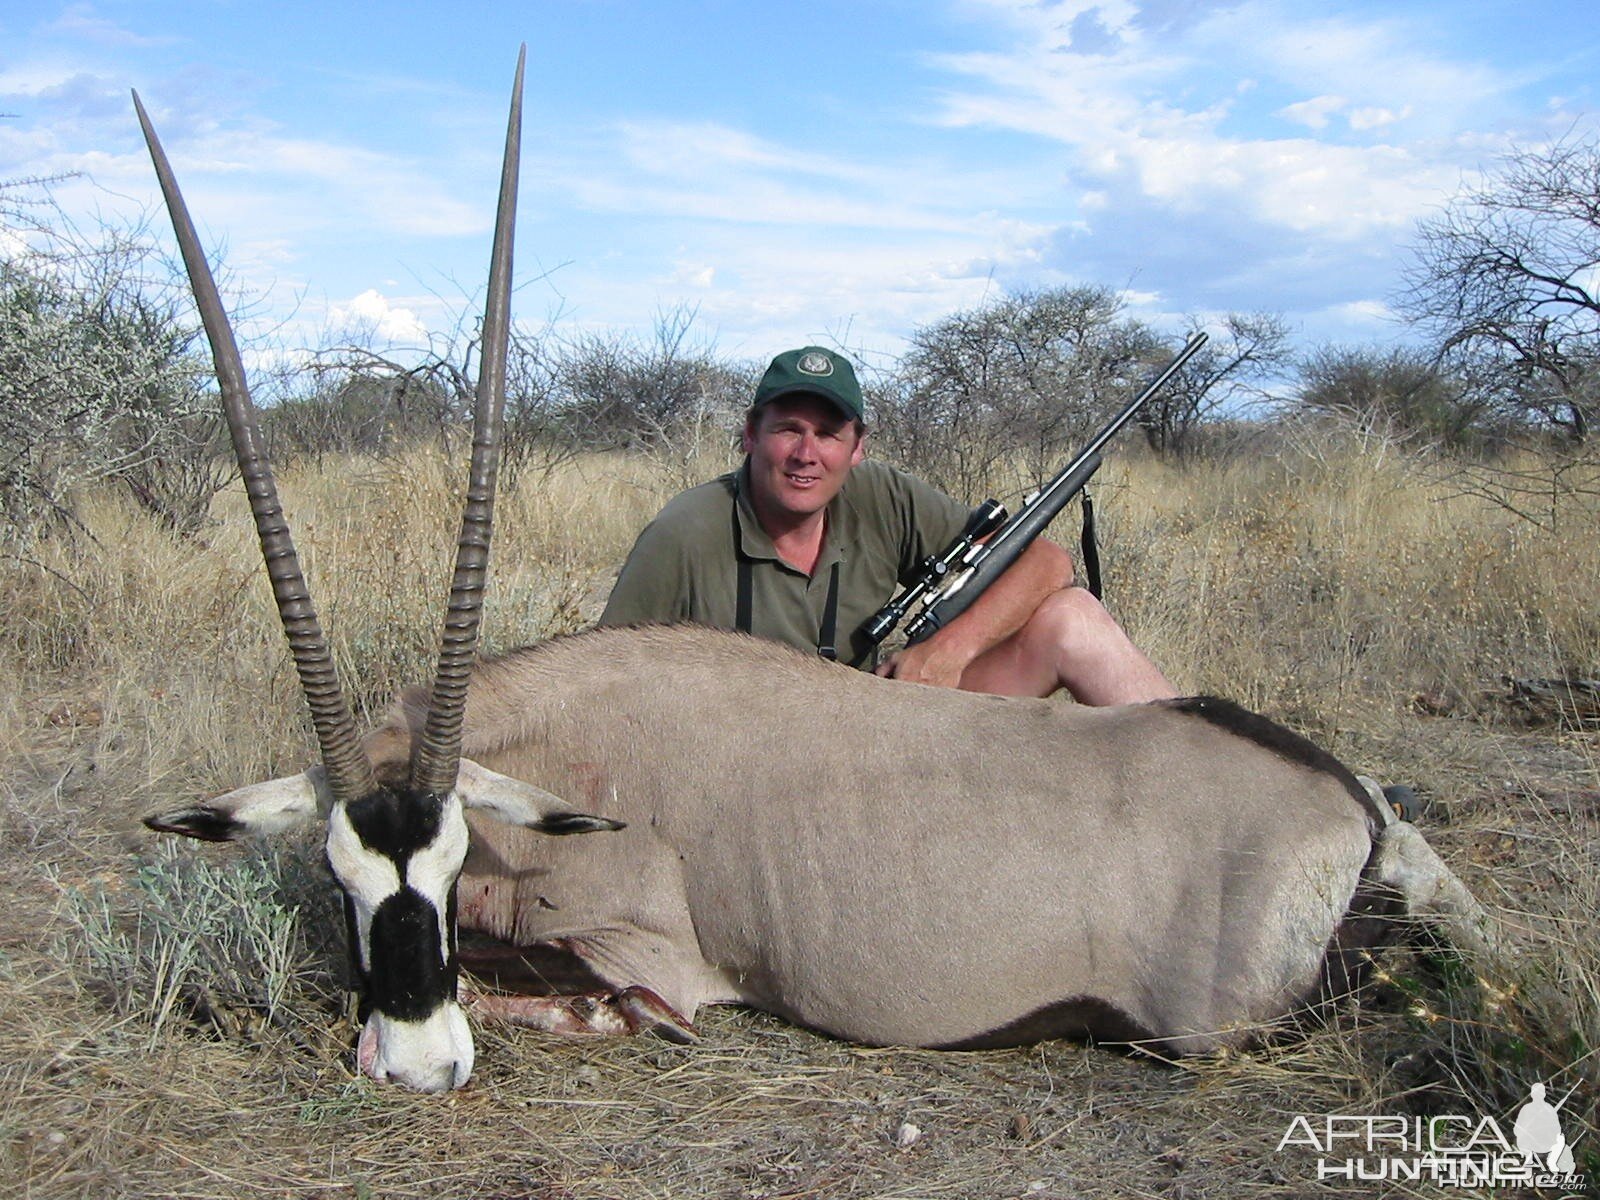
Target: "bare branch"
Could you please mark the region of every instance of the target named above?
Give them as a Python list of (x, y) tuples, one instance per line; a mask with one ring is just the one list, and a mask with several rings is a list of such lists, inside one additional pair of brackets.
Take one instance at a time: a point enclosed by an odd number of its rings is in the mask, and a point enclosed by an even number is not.
[(1557, 430), (1579, 443), (1587, 437), (1600, 401), (1600, 139), (1577, 137), (1544, 148), (1515, 150), (1505, 157), (1495, 178), (1457, 198), (1440, 216), (1422, 224), (1402, 306), (1413, 321), (1436, 337), (1441, 357), (1481, 391), (1484, 408), (1505, 420)]

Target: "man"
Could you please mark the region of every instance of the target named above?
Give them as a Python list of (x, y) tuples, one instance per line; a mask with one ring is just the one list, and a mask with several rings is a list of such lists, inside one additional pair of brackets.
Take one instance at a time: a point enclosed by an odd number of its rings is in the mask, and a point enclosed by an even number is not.
[[(969, 508), (908, 474), (865, 459), (864, 404), (850, 361), (824, 348), (807, 347), (777, 355), (758, 386), (742, 432), (746, 462), (739, 470), (677, 496), (640, 535), (619, 576), (600, 624), (690, 621), (775, 638), (856, 666), (873, 667), (873, 651), (859, 629), (895, 592), (900, 576), (949, 544), (965, 525)], [(1128, 703), (1174, 696), (1173, 688), (1089, 592), (1072, 586), (1073, 566), (1066, 552), (1041, 537), (964, 613), (930, 637), (890, 656), (873, 668), (883, 677), (998, 694), (1045, 696), (1063, 687), (1084, 704)]]

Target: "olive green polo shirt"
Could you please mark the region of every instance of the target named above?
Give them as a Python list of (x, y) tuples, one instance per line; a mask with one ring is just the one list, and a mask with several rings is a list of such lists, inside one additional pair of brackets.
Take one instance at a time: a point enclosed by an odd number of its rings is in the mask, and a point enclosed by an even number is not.
[(599, 624), (691, 622), (735, 630), (739, 555), (751, 563), (751, 633), (817, 652), (834, 564), (840, 569), (835, 640), (841, 662), (870, 666), (871, 647), (859, 629), (896, 592), (900, 578), (931, 555), (939, 553), (963, 530), (969, 508), (915, 477), (869, 459), (855, 467), (827, 510), (827, 525), (820, 557), (811, 576), (783, 561), (750, 506), (748, 466), (680, 494), (643, 530), (622, 569)]

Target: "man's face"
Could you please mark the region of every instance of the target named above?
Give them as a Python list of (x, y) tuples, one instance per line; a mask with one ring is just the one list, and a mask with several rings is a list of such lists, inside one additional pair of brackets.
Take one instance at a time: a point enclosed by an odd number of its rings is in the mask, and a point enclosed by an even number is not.
[(865, 447), (853, 421), (827, 400), (801, 393), (776, 399), (760, 408), (744, 430), (743, 447), (750, 459), (750, 475), (757, 514), (765, 518), (805, 517), (822, 511), (842, 487), (851, 469), (862, 461)]

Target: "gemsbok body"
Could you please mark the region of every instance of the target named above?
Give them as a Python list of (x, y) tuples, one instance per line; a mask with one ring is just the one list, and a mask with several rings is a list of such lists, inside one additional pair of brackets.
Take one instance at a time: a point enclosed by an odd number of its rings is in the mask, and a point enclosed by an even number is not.
[[(490, 986), (467, 998), (477, 1014), (570, 1034), (647, 1030), (689, 1039), (700, 1004), (739, 1002), (859, 1043), (982, 1048), (1066, 1035), (1132, 1042), (1179, 1055), (1247, 1042), (1318, 999), (1347, 990), (1365, 949), (1384, 939), (1402, 913), (1441, 920), (1467, 949), (1486, 945), (1487, 917), (1411, 825), (1395, 819), (1380, 795), (1307, 740), (1222, 700), (1195, 698), (1108, 709), (989, 696), (888, 681), (748, 637), (688, 626), (593, 630), (473, 664), (502, 405), (522, 69), (519, 61), (491, 272), (468, 499), (436, 678), (405, 695), (365, 739), (355, 731), (283, 523), (236, 350), (195, 234), (142, 106), (139, 111), (217, 360), (219, 382), (276, 595), (317, 730), (321, 766), (147, 819), (152, 827), (216, 841), (325, 820), (328, 858), (345, 895), (352, 950), (368, 1013), (357, 1051), (364, 1072), (429, 1092), (463, 1084), (474, 1053), (457, 980), (463, 957)], [(457, 927), (485, 936), (458, 952)]]

